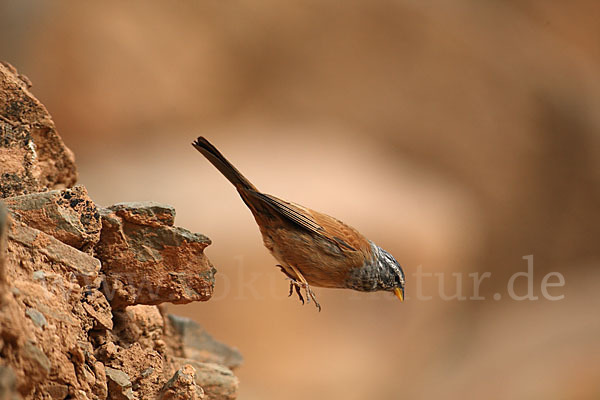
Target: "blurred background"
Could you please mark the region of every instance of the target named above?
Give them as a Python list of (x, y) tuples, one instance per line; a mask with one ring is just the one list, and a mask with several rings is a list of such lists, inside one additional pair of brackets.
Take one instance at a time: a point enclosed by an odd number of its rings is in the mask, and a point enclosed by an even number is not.
[[(168, 307), (172, 312), (192, 317), (220, 340), (241, 349), (246, 363), (235, 372), (241, 379), (240, 399), (600, 399), (600, 328), (598, 286), (600, 282), (600, 4), (596, 1), (436, 1), (392, 0), (358, 1), (153, 1), (104, 2), (0, 0), (0, 55), (33, 81), (33, 93), (46, 105), (67, 145), (76, 153), (81, 182), (101, 206), (123, 201), (155, 200), (176, 206), (178, 225), (208, 235), (214, 242), (206, 251), (218, 271), (215, 297), (207, 303)], [(323, 312), (287, 297), (288, 284), (263, 245), (252, 216), (229, 183), (189, 145), (197, 135), (207, 136), (263, 191), (339, 217), (394, 254), (407, 271), (407, 302), (401, 303), (388, 293), (365, 294), (316, 288)], [(526, 255), (533, 255), (533, 288), (537, 301), (517, 301), (508, 297), (507, 282), (514, 273), (527, 270)], [(561, 272), (566, 285), (548, 289), (551, 295), (565, 298), (553, 302), (542, 297), (541, 282), (548, 272)], [(478, 294), (486, 300), (474, 300), (472, 273), (492, 273), (482, 283)], [(423, 295), (431, 300), (416, 299), (416, 271), (439, 274), (423, 278)], [(527, 280), (518, 278), (515, 291), (527, 293)], [(457, 292), (457, 275), (465, 300), (446, 298)]]

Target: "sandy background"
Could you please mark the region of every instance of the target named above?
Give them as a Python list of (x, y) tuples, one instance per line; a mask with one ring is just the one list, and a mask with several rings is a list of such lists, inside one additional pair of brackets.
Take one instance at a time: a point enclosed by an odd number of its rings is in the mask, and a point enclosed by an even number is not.
[[(81, 182), (100, 205), (123, 201), (155, 200), (176, 206), (178, 225), (208, 235), (214, 242), (206, 251), (219, 271), (215, 298), (208, 303), (169, 307), (173, 312), (193, 317), (221, 340), (241, 349), (246, 362), (238, 371), (242, 399), (596, 399), (600, 397), (599, 241), (600, 235), (600, 3), (593, 1), (354, 1), (168, 1), (92, 2), (0, 1), (0, 56), (34, 81), (33, 93), (48, 107), (65, 142), (76, 153)], [(262, 190), (331, 214), (347, 222), (394, 254), (406, 270), (408, 302), (401, 304), (388, 293), (369, 294), (317, 289), (323, 313), (287, 297), (287, 284), (264, 247), (254, 221), (232, 187), (188, 144), (200, 134), (208, 137)], [(436, 277), (425, 278), (424, 293), (433, 297), (428, 302), (415, 298), (417, 270), (445, 274), (445, 294), (455, 293), (453, 273), (462, 273), (463, 295), (473, 296), (471, 273), (492, 273), (479, 290), (485, 301), (444, 301)], [(534, 255), (534, 292), (539, 301), (516, 301), (508, 298), (507, 283), (511, 275), (527, 269), (526, 255)], [(560, 301), (544, 300), (540, 289), (543, 276), (558, 271), (566, 278), (564, 287), (550, 288), (550, 294), (566, 296)], [(526, 292), (525, 280), (519, 279), (516, 292)]]

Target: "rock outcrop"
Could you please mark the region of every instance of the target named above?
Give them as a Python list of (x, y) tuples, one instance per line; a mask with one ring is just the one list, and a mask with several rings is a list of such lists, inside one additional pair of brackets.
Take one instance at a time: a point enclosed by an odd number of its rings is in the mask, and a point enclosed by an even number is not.
[(238, 351), (216, 341), (193, 321), (168, 315), (158, 304), (165, 302), (180, 303), (209, 300), (213, 291), (215, 270), (203, 252), (210, 243), (209, 238), (174, 226), (175, 212), (172, 207), (155, 203), (122, 203), (106, 208), (98, 207), (88, 195), (84, 186), (75, 186), (76, 174), (73, 155), (63, 144), (47, 111), (30, 93), (28, 81), (7, 64), (0, 64), (0, 193), (4, 203), (0, 202), (0, 399), (236, 399), (238, 382), (232, 371), (242, 361)]
[(99, 240), (101, 227), (100, 215), (96, 206), (89, 197), (84, 186), (76, 186), (71, 189), (55, 190), (12, 197), (5, 199), (5, 203), (12, 211), (13, 217), (33, 228), (40, 230), (70, 246), (90, 254), (93, 247)]
[(64, 144), (57, 132), (53, 121), (45, 108), (29, 91), (31, 84), (27, 78), (20, 74), (9, 64), (0, 62), (0, 162), (2, 166), (0, 186), (0, 196), (6, 197), (42, 191), (48, 189), (70, 187), (77, 181), (77, 175), (73, 154)]
[(102, 232), (96, 248), (96, 255), (102, 260), (106, 286), (105, 291), (111, 302), (113, 308), (122, 308), (126, 306), (138, 304), (154, 305), (167, 301), (173, 303), (188, 303), (192, 301), (206, 301), (212, 296), (215, 270), (202, 251), (212, 242), (206, 237), (174, 226), (175, 211), (172, 207), (150, 202), (145, 203), (120, 203), (100, 211), (102, 222)]
[(239, 351), (216, 340), (196, 322), (188, 318), (173, 315), (169, 315), (169, 321), (182, 339), (183, 346), (182, 353), (184, 357), (199, 361), (219, 364), (234, 369), (241, 365), (243, 358)]
[(195, 377), (196, 370), (190, 365), (186, 364), (176, 372), (173, 376), (165, 385), (159, 397), (160, 400), (199, 400), (205, 398), (204, 392), (201, 387), (196, 384)]

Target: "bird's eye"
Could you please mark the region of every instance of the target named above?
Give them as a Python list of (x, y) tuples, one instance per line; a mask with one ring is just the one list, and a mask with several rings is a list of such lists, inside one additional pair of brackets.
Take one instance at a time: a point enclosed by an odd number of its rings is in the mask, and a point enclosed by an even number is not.
[(397, 275), (395, 275), (395, 282), (396, 286), (400, 287), (401, 285), (401, 281), (399, 276)]

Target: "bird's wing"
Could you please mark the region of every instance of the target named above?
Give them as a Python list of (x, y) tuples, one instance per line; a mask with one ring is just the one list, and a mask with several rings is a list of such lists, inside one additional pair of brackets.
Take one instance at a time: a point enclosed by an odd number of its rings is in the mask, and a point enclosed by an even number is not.
[(313, 233), (329, 240), (336, 244), (342, 250), (347, 251), (370, 250), (370, 246), (368, 240), (353, 228), (338, 220), (330, 216), (304, 207), (299, 205), (282, 200), (274, 196), (251, 190), (244, 190), (246, 193), (268, 205), (280, 215), (289, 221)]

